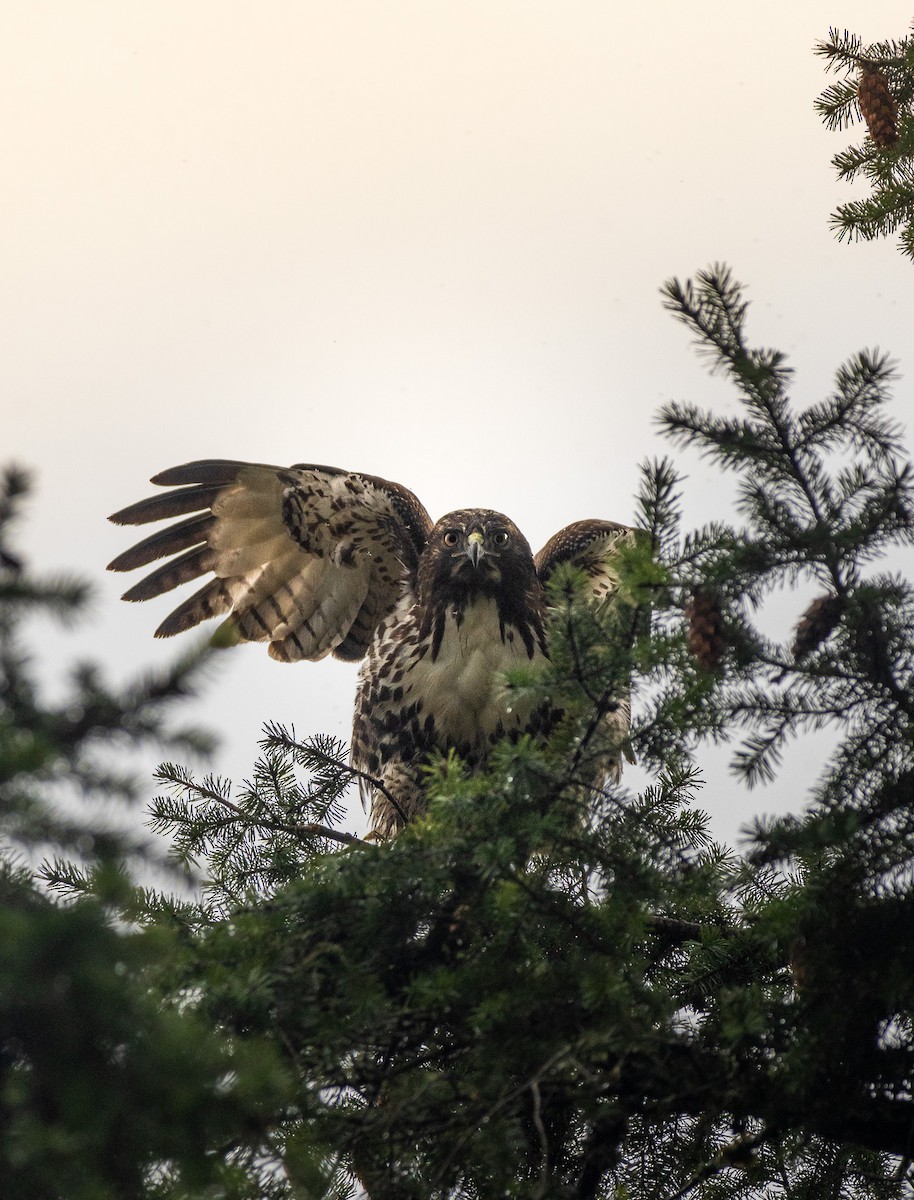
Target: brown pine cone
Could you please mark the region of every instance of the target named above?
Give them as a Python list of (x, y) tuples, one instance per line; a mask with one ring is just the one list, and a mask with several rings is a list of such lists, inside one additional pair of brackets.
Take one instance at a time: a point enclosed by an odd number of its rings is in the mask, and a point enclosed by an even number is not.
[(838, 596), (831, 594), (815, 598), (800, 618), (795, 628), (792, 650), (794, 658), (798, 660), (813, 651), (829, 637), (840, 620), (842, 609), (842, 602)]
[(887, 78), (879, 68), (863, 63), (858, 84), (858, 105), (866, 123), (871, 139), (878, 148), (888, 148), (898, 140), (897, 123), (897, 104), (889, 89)]
[(684, 610), (687, 624), (687, 643), (690, 650), (703, 668), (710, 672), (716, 670), (723, 656), (725, 646), (721, 609), (718, 597), (713, 591), (703, 588), (696, 589)]

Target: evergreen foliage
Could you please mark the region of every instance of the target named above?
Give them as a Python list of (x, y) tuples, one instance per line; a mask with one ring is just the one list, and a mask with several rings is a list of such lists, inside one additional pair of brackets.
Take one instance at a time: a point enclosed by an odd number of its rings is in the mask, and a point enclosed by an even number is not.
[[(828, 38), (815, 48), (826, 61), (826, 69), (842, 76), (819, 96), (815, 107), (829, 130), (842, 130), (866, 119), (870, 135), (859, 145), (849, 147), (832, 158), (840, 180), (851, 182), (861, 176), (870, 184), (871, 194), (865, 199), (849, 201), (839, 206), (832, 217), (832, 225), (839, 239), (872, 240), (899, 232), (899, 247), (906, 256), (914, 259), (914, 122), (911, 105), (914, 98), (914, 35), (864, 46), (860, 36), (831, 28)], [(876, 82), (884, 100), (873, 108), (867, 101), (872, 90), (871, 81)]]
[[(110, 856), (46, 869), (47, 882), (76, 901), (63, 907), (22, 875), (8, 875), (11, 921), (21, 907), (43, 931), (22, 943), (3, 937), (4, 1039), (10, 1058), (3, 1094), (4, 1166), (23, 1194), (281, 1197), (625, 1197), (630, 1199), (903, 1197), (911, 1194), (914, 970), (913, 602), (911, 585), (881, 562), (914, 534), (910, 467), (887, 407), (893, 371), (884, 356), (859, 353), (837, 371), (832, 395), (803, 409), (790, 398), (794, 380), (782, 355), (747, 342), (745, 295), (725, 268), (665, 286), (665, 302), (732, 385), (741, 407), (734, 417), (672, 403), (659, 416), (666, 433), (737, 479), (736, 522), (681, 532), (679, 479), (669, 460), (645, 465), (639, 504), (645, 539), (628, 551), (617, 598), (595, 610), (570, 568), (552, 580), (551, 662), (546, 678), (518, 671), (508, 687), (546, 690), (566, 711), (549, 741), (501, 745), (484, 773), (468, 774), (453, 755), (428, 770), (429, 815), (384, 845), (342, 831), (342, 799), (353, 778), (342, 745), (269, 726), (252, 779), (235, 793), (226, 781), (165, 764), (152, 821), (180, 865), (195, 864), (205, 877), (201, 893), (188, 901), (128, 884)], [(734, 739), (733, 770), (746, 785), (776, 776), (785, 742), (825, 726), (833, 730), (833, 753), (810, 797), (797, 796), (791, 817), (759, 823), (742, 858), (714, 843), (696, 802), (703, 743)], [(594, 790), (591, 760), (607, 755), (605, 715), (629, 685), (633, 696), (632, 747), (656, 781), (638, 796), (621, 783)], [(758, 611), (783, 585), (815, 593), (778, 640), (761, 631)], [(32, 1086), (51, 1060), (54, 1096), (83, 1081), (82, 1106), (48, 1116)], [(26, 946), (53, 941), (57, 927), (68, 931), (63, 967), (21, 966)], [(116, 1168), (107, 1166), (109, 1107), (123, 1123)], [(71, 1170), (80, 1154), (96, 1190), (79, 1190)], [(38, 1012), (28, 1040), (9, 1013)], [(48, 1005), (70, 1022), (51, 1035)]]
[[(0, 481), (0, 1013), (0, 1194), (20, 1200), (124, 1200), (131, 1197), (245, 1194), (249, 1173), (235, 1164), (257, 1125), (269, 1119), (263, 1097), (274, 1101), (284, 1073), (270, 1047), (230, 1042), (155, 982), (158, 975), (181, 958), (181, 945), (166, 928), (128, 928), (114, 917), (133, 895), (122, 865), (145, 856), (143, 846), (116, 826), (87, 820), (78, 807), (91, 800), (128, 801), (140, 791), (139, 783), (115, 761), (114, 752), (151, 740), (184, 750), (207, 742), (198, 731), (168, 729), (169, 710), (191, 691), (202, 664), (199, 655), (118, 691), (106, 685), (94, 668), (77, 668), (67, 696), (53, 706), (43, 699), (31, 657), (23, 647), (23, 624), (35, 616), (74, 620), (87, 599), (87, 589), (76, 581), (34, 579), (12, 551), (9, 528), (29, 484), (25, 473), (11, 468)], [(79, 856), (81, 865), (60, 870), (87, 883), (78, 902), (64, 906), (40, 887), (25, 861), (47, 850)]]

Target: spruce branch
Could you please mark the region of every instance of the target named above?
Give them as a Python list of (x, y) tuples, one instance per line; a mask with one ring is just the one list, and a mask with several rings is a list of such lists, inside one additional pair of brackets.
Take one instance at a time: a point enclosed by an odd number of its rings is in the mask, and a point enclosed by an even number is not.
[[(189, 800), (197, 802), (207, 801), (228, 811), (239, 822), (258, 831), (268, 831), (291, 834), (297, 838), (308, 839), (319, 837), (338, 842), (344, 845), (371, 845), (354, 835), (312, 822), (290, 822), (263, 815), (253, 815), (231, 800), (224, 790), (207, 781), (198, 782), (189, 777), (183, 769), (170, 764), (162, 764), (155, 773), (155, 780), (183, 794)], [(176, 825), (179, 820), (175, 815), (172, 819)]]
[(316, 798), (323, 792), (339, 793), (340, 780), (351, 781), (378, 791), (383, 794), (397, 812), (405, 825), (407, 818), (396, 799), (381, 780), (355, 767), (349, 762), (345, 745), (336, 739), (313, 736), (303, 741), (296, 738), (294, 728), (288, 730), (277, 722), (268, 722), (264, 727), (264, 738), (260, 745), (268, 752), (272, 751), (291, 754), (295, 762), (315, 775), (312, 794)]
[[(733, 646), (722, 680), (702, 685), (685, 670), (678, 678), (671, 673), (634, 731), (634, 740), (651, 760), (657, 733), (675, 722), (683, 733), (691, 729), (713, 739), (740, 725), (748, 729), (732, 763), (736, 772), (750, 784), (774, 778), (787, 740), (825, 725), (844, 731), (846, 742), (836, 753), (844, 764), (865, 754), (878, 774), (889, 767), (876, 750), (892, 720), (898, 732), (911, 727), (911, 656), (903, 647), (914, 617), (910, 587), (868, 575), (868, 564), (910, 540), (914, 531), (914, 500), (898, 424), (885, 414), (895, 370), (888, 356), (877, 352), (857, 354), (837, 370), (835, 392), (826, 400), (797, 413), (786, 390), (789, 375), (780, 356), (751, 349), (745, 338), (746, 307), (741, 289), (726, 270), (715, 267), (692, 283), (666, 285), (668, 303), (694, 332), (709, 343), (713, 366), (723, 362), (740, 392), (745, 413), (725, 420), (693, 406), (667, 405), (660, 417), (668, 435), (739, 475), (738, 510), (749, 526), (740, 532), (717, 524), (666, 547), (669, 602), (681, 610), (690, 595), (707, 588), (720, 596), (727, 635)], [(829, 592), (829, 610), (841, 614), (840, 624), (811, 621), (799, 648), (771, 643), (753, 628), (749, 614), (774, 587), (811, 579)], [(834, 772), (826, 794), (831, 805), (856, 784)], [(657, 613), (658, 629), (673, 631), (674, 610)], [(657, 661), (669, 663), (670, 642), (657, 643)], [(773, 374), (760, 382), (755, 367), (774, 364)]]
[(816, 109), (829, 131), (845, 130), (862, 121), (867, 125), (869, 135), (863, 144), (842, 150), (832, 159), (839, 178), (850, 182), (862, 174), (870, 185), (869, 197), (840, 204), (829, 222), (839, 240), (875, 240), (900, 231), (899, 247), (907, 257), (914, 257), (912, 246), (914, 223), (914, 56), (914, 35), (864, 46), (859, 36), (831, 29), (827, 40), (816, 46), (816, 53), (826, 60), (826, 70), (839, 73), (844, 77), (826, 88), (816, 102)]

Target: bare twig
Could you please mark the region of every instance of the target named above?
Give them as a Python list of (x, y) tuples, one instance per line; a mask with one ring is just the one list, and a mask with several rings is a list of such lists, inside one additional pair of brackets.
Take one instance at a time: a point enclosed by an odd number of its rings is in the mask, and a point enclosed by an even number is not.
[(532, 1119), (541, 1146), (542, 1154), (539, 1179), (533, 1195), (535, 1200), (539, 1200), (546, 1195), (549, 1182), (549, 1152), (548, 1141), (541, 1113), (541, 1096), (538, 1078), (531, 1082), (530, 1088), (533, 1099), (533, 1110)]

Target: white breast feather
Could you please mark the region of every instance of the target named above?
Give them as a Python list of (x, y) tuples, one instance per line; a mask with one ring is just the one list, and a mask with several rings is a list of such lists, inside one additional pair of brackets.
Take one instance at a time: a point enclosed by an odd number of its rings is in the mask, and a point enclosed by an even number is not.
[[(502, 673), (514, 667), (531, 663), (525, 644), (517, 631), (509, 626), (502, 638), (496, 601), (491, 598), (480, 598), (465, 609), (460, 624), (449, 612), (438, 655), (433, 662), (428, 654), (420, 662), (410, 665), (407, 676), (412, 696), (422, 696), (424, 716), (434, 716), (437, 737), (450, 742), (482, 747), (501, 723), (505, 730), (524, 726), (530, 715), (532, 703), (513, 704), (510, 712)], [(544, 657), (537, 647), (532, 662), (544, 662)]]

